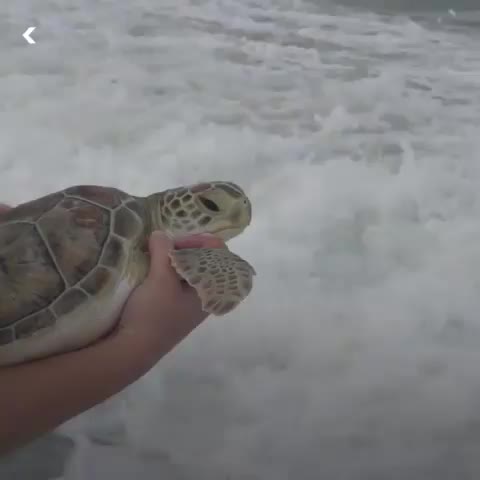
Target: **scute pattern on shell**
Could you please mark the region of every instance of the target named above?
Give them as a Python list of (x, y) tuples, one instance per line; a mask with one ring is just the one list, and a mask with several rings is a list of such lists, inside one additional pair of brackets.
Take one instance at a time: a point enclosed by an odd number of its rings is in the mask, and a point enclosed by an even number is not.
[(64, 191), (67, 196), (77, 197), (94, 203), (107, 209), (111, 210), (119, 206), (124, 201), (128, 199), (129, 195), (117, 189), (109, 187), (100, 187), (88, 185), (81, 185), (79, 186), (75, 186), (68, 188)]
[(16, 223), (14, 224), (0, 225), (0, 290), (2, 294), (0, 305), (0, 328), (11, 324), (49, 305), (54, 298), (61, 294), (65, 287), (64, 281), (58, 273), (56, 266), (50, 254), (35, 225), (28, 223)]
[(55, 317), (49, 309), (47, 309), (31, 315), (19, 321), (15, 326), (14, 331), (16, 338), (23, 338), (28, 337), (32, 335), (37, 331), (41, 329), (49, 327), (54, 325), (56, 320)]
[(48, 247), (67, 286), (70, 287), (78, 282), (97, 264), (103, 245), (109, 234), (110, 213), (94, 205), (75, 199), (66, 199), (44, 215), (38, 222), (38, 229), (42, 232), (45, 242)]
[(64, 194), (61, 192), (57, 192), (45, 196), (36, 200), (30, 201), (17, 206), (16, 208), (0, 215), (0, 225), (13, 221), (17, 221), (19, 220), (27, 222), (34, 222), (46, 212), (54, 207), (64, 198)]
[(10, 343), (16, 338), (31, 336), (40, 329), (52, 326), (58, 317), (70, 312), (116, 277), (115, 270), (124, 258), (125, 252), (123, 240), (134, 237), (142, 231), (142, 224), (137, 212), (139, 208), (129, 195), (114, 188), (85, 185), (69, 188), (20, 205), (0, 216), (0, 290), (2, 294), (0, 305), (0, 345)]

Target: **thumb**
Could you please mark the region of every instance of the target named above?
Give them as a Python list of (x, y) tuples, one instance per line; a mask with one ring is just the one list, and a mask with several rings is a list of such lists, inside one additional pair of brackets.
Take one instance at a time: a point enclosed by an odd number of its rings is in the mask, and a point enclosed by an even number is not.
[(173, 240), (168, 237), (167, 235), (160, 231), (154, 231), (151, 235), (149, 239), (150, 264), (149, 277), (156, 282), (160, 281), (165, 282), (170, 276), (170, 280), (175, 272), (170, 262), (169, 253), (174, 247)]

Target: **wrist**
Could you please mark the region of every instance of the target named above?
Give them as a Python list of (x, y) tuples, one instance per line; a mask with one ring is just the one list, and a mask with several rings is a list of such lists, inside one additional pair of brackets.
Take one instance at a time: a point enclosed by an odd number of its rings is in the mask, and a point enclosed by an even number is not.
[(146, 374), (157, 362), (153, 349), (149, 346), (147, 341), (142, 338), (137, 334), (123, 330), (122, 328), (118, 328), (108, 337), (104, 341), (109, 344), (109, 348), (116, 351), (121, 360), (118, 364), (128, 378), (130, 382), (134, 382), (138, 379)]
[(105, 340), (112, 343), (112, 348), (118, 350), (134, 374), (139, 378), (148, 372), (168, 351), (158, 333), (152, 332), (140, 322), (128, 322), (128, 324), (120, 324), (110, 336)]
[(117, 348), (127, 352), (131, 356), (131, 360), (138, 368), (143, 369), (145, 373), (149, 370), (175, 347), (199, 325), (206, 316), (203, 314), (196, 319), (188, 318), (180, 318), (176, 315), (165, 312), (163, 315), (159, 315), (151, 321), (144, 321), (148, 317), (122, 319), (122, 321), (116, 330), (112, 335), (115, 336), (119, 346)]

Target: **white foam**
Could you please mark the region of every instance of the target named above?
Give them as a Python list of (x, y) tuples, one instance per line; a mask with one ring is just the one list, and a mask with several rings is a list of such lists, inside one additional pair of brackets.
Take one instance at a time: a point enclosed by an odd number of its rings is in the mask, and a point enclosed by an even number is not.
[[(0, 86), (5, 103), (0, 114), (0, 159), (2, 199), (14, 203), (76, 182), (110, 183), (138, 195), (199, 179), (226, 178), (239, 182), (253, 198), (254, 222), (244, 236), (232, 242), (232, 248), (252, 262), (258, 273), (254, 290), (248, 300), (228, 318), (209, 320), (141, 381), (106, 405), (75, 420), (63, 429), (75, 436), (118, 427), (123, 433), (111, 441), (120, 445), (108, 449), (87, 441), (82, 448), (74, 479), (119, 478), (141, 468), (145, 478), (245, 479), (392, 478), (423, 478), (447, 471), (476, 473), (479, 347), (480, 225), (478, 110), (478, 80), (467, 73), (479, 70), (478, 40), (464, 33), (432, 30), (401, 17), (387, 19), (370, 14), (337, 16), (308, 2), (237, 1), (91, 2), (71, 1), (68, 8), (54, 1), (35, 8), (39, 21), (35, 49), (13, 40), (0, 68)], [(32, 13), (12, 4), (9, 12), (20, 33)]]

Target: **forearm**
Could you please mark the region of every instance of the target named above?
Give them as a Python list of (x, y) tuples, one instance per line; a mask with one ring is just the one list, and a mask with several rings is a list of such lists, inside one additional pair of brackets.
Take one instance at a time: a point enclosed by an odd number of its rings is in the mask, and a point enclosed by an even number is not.
[(147, 353), (140, 342), (116, 334), (88, 348), (38, 361), (13, 367), (0, 368), (0, 454), (18, 447), (51, 430), (73, 417), (104, 401), (132, 383), (146, 372), (154, 363), (151, 358), (146, 357)]

